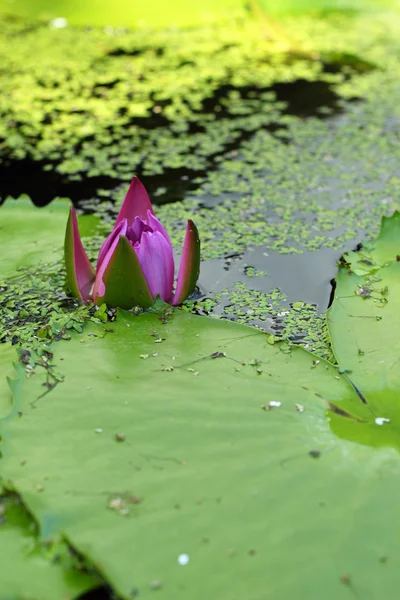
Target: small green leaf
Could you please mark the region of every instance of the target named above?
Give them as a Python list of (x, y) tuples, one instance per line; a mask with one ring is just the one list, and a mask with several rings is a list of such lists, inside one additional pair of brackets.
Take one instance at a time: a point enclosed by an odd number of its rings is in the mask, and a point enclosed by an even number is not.
[(154, 303), (135, 252), (132, 247), (129, 241), (125, 236), (121, 235), (117, 246), (106, 269), (103, 277), (103, 281), (105, 285), (105, 295), (96, 299), (96, 304), (100, 305), (104, 303), (112, 307), (118, 307), (128, 309), (137, 306), (148, 308)]

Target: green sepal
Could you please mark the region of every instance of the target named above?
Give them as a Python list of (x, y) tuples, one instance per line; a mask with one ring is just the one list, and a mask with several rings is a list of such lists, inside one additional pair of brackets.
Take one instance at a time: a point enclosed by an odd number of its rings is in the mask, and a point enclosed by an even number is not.
[(193, 291), (196, 285), (200, 271), (200, 240), (198, 231), (196, 226), (192, 220), (188, 220), (178, 276), (176, 290), (172, 302), (174, 306), (182, 303)]
[(103, 296), (99, 296), (94, 300), (98, 306), (105, 302), (108, 306), (128, 309), (137, 306), (148, 308), (153, 304), (153, 299), (144, 276), (139, 262), (135, 252), (126, 236), (121, 235), (118, 243), (103, 276), (103, 281), (105, 285), (105, 292)]

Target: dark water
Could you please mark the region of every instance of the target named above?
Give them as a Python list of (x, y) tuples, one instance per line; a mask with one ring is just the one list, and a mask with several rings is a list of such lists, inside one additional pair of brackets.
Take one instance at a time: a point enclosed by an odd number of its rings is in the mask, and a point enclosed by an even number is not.
[[(53, 163), (54, 170), (43, 170), (47, 163), (24, 160), (19, 161), (11, 160), (0, 165), (0, 199), (4, 200), (8, 196), (17, 197), (22, 194), (27, 194), (37, 206), (45, 206), (56, 197), (69, 197), (77, 206), (81, 200), (90, 200), (96, 198), (98, 189), (112, 190), (128, 183), (109, 177), (103, 176), (86, 178), (82, 181), (73, 181), (55, 170), (57, 165)], [(246, 88), (238, 88), (243, 99), (266, 92), (273, 92), (276, 102), (284, 102), (286, 107), (281, 113), (298, 116), (302, 118), (313, 116), (323, 118), (342, 112), (338, 97), (328, 83), (321, 81), (312, 82), (302, 79), (288, 83), (279, 83), (268, 89)], [(224, 150), (209, 157), (207, 169), (197, 171), (186, 169), (165, 169), (161, 175), (145, 176), (146, 186), (155, 205), (180, 201), (190, 192), (198, 188), (197, 180), (218, 167), (218, 161), (222, 156), (240, 148), (241, 144), (253, 135), (255, 131), (243, 131), (235, 140), (225, 146)], [(221, 101), (228, 96), (229, 92), (236, 89), (232, 86), (222, 86), (213, 96), (204, 102), (202, 114), (214, 113), (216, 106), (221, 107)], [(150, 129), (168, 127), (169, 122), (156, 116), (134, 120), (141, 128)], [(281, 122), (264, 127), (272, 133), (283, 128)], [(222, 111), (218, 112), (219, 117), (234, 118)], [(140, 166), (135, 173), (140, 177), (144, 176)], [(196, 132), (189, 129), (188, 135)]]
[[(355, 243), (351, 242), (348, 247), (337, 250), (323, 248), (316, 252), (307, 251), (301, 254), (283, 254), (260, 247), (251, 249), (239, 257), (234, 258), (228, 263), (223, 259), (217, 259), (205, 261), (202, 266), (199, 284), (200, 289), (205, 296), (214, 295), (232, 287), (237, 282), (245, 283), (249, 287), (260, 292), (270, 292), (276, 287), (285, 294), (288, 302), (302, 301), (306, 303), (317, 305), (323, 313), (328, 307), (331, 291), (331, 280), (335, 277), (337, 269), (336, 263), (344, 252), (354, 247)], [(247, 267), (253, 267), (258, 270), (267, 272), (267, 276), (246, 276)]]
[[(267, 294), (278, 288), (286, 296), (281, 305), (283, 310), (288, 310), (293, 302), (302, 302), (314, 306), (317, 312), (324, 313), (333, 301), (334, 281), (337, 271), (337, 262), (344, 253), (357, 247), (358, 240), (352, 240), (339, 249), (322, 248), (318, 251), (306, 251), (301, 254), (283, 254), (260, 247), (251, 248), (243, 254), (224, 259), (216, 259), (204, 261), (201, 266), (201, 272), (199, 282), (200, 299), (212, 298), (226, 290), (232, 290), (237, 282), (245, 284), (248, 289)], [(276, 317), (266, 314), (264, 320), (252, 319), (248, 322), (272, 333), (277, 329), (277, 321)], [(215, 316), (228, 316), (230, 312), (228, 307), (232, 304), (227, 295), (223, 295), (221, 299), (212, 311)], [(250, 267), (267, 273), (266, 275), (248, 276)]]

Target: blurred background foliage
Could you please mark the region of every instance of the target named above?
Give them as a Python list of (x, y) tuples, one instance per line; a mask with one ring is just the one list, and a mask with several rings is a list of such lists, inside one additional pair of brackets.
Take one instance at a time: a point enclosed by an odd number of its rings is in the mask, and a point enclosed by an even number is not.
[(203, 0), (199, 2), (188, 0), (175, 0), (168, 2), (161, 0), (114, 0), (111, 9), (109, 0), (2, 0), (0, 7), (2, 13), (13, 13), (21, 16), (36, 17), (49, 20), (62, 17), (74, 25), (123, 26), (132, 28), (141, 27), (178, 27), (192, 26), (215, 21), (225, 17), (231, 17), (233, 13), (242, 14), (249, 11), (257, 13), (260, 9), (270, 15), (280, 15), (307, 12), (317, 13), (338, 11), (343, 12), (351, 12), (390, 8), (398, 4), (398, 0)]

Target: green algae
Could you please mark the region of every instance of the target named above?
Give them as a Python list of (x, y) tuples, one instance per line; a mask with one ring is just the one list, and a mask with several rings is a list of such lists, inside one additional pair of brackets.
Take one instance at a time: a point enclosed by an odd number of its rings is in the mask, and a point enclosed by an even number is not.
[[(335, 84), (346, 96), (346, 85), (354, 86), (352, 74), (362, 80), (367, 64), (370, 69), (383, 58), (382, 53), (366, 45), (353, 20), (335, 17), (328, 20), (308, 18), (284, 21), (282, 28), (290, 34), (290, 42), (272, 29), (267, 36), (261, 36), (258, 21), (243, 18), (192, 29), (154, 32), (138, 31), (68, 28), (56, 31), (43, 22), (27, 22), (14, 18), (3, 18), (0, 51), (3, 68), (3, 93), (0, 105), (2, 120), (0, 127), (0, 164), (7, 165), (10, 161), (29, 160), (38, 164), (43, 171), (53, 171), (71, 181), (105, 176), (118, 181), (127, 181), (135, 169), (148, 176), (161, 175), (168, 169), (186, 169), (203, 172), (213, 165), (210, 159), (224, 152), (229, 145), (240, 142), (244, 132), (250, 133), (268, 127), (285, 128), (290, 120), (285, 113), (285, 103), (276, 101), (273, 85), (301, 80), (311, 82), (322, 81), (329, 85)], [(389, 24), (375, 17), (365, 21), (371, 36), (380, 34)], [(390, 29), (388, 45), (394, 35)]]
[(63, 263), (55, 262), (34, 269), (22, 268), (17, 276), (0, 281), (0, 342), (10, 341), (14, 344), (20, 343), (21, 347), (46, 351), (47, 344), (54, 339), (69, 339), (69, 330), (80, 332), (84, 323), (88, 320), (96, 322), (105, 322), (112, 316), (112, 312), (101, 312), (94, 306), (82, 306), (66, 296), (64, 289), (65, 285), (65, 273)]
[(214, 315), (216, 310), (219, 317), (254, 326), (272, 333), (276, 339), (284, 340), (293, 344), (298, 344), (317, 355), (333, 362), (333, 358), (327, 328), (325, 315), (318, 313), (317, 306), (302, 302), (288, 303), (286, 295), (277, 288), (267, 293), (252, 289), (247, 285), (241, 282), (236, 282), (232, 289), (226, 289), (212, 298), (207, 298), (200, 301), (187, 301), (185, 310), (191, 310), (199, 314)]
[(316, 59), (314, 51), (296, 53), (278, 38), (260, 38), (258, 23), (244, 19), (182, 31), (153, 32), (137, 31), (68, 28), (56, 31), (40, 21), (28, 26), (23, 20), (5, 18), (2, 23), (0, 42), (0, 56), (3, 67), (3, 93), (0, 105), (2, 120), (0, 127), (1, 164), (22, 160), (34, 161), (45, 171), (54, 171), (71, 181), (102, 176), (121, 181), (128, 180), (136, 168), (146, 175), (162, 174), (167, 169), (187, 169), (204, 172), (210, 165), (210, 159), (247, 133), (280, 121), (284, 105), (276, 102), (271, 87), (278, 82), (293, 82), (299, 79), (310, 81), (323, 80), (330, 83), (343, 81), (343, 74), (325, 72), (325, 62)]

